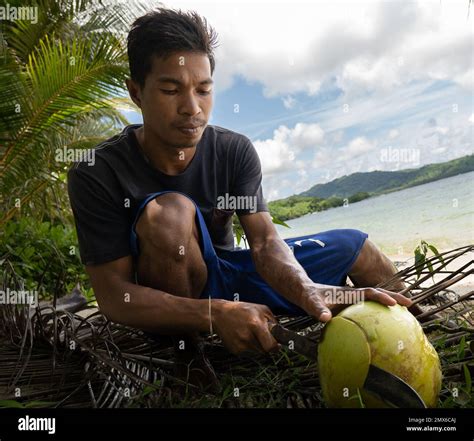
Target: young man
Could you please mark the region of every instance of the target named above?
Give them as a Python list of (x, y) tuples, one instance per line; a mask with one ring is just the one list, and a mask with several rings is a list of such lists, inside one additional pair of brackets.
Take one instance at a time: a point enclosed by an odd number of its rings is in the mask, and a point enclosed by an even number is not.
[[(395, 275), (395, 266), (367, 238), (366, 234), (357, 230), (333, 230), (284, 241), (278, 235), (262, 195), (260, 162), (252, 143), (245, 136), (223, 128), (207, 124), (213, 104), (213, 84), (215, 33), (198, 14), (161, 9), (136, 20), (127, 39), (131, 76), (127, 85), (132, 100), (142, 111), (144, 124), (126, 127), (120, 134), (95, 148), (95, 164), (76, 163), (69, 173), (69, 194), (76, 222), (81, 255), (102, 312), (112, 320), (153, 333), (191, 336), (211, 329), (218, 333), (226, 347), (235, 354), (248, 350), (268, 352), (279, 347), (269, 330), (269, 323), (275, 322), (274, 314), (309, 314), (324, 322), (329, 321), (337, 306), (331, 299), (334, 292), (345, 293), (355, 288), (343, 287), (348, 275), (358, 288), (355, 294), (389, 305), (410, 305), (411, 301), (399, 293), (371, 287)], [(232, 217), (234, 210), (238, 215), (251, 250), (233, 250)], [(404, 289), (401, 282), (394, 290)]]

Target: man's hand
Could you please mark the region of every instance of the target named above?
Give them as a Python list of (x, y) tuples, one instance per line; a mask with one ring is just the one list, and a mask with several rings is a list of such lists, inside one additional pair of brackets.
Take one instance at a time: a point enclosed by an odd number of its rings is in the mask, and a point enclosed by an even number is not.
[(392, 306), (398, 304), (408, 307), (412, 305), (412, 301), (401, 294), (380, 288), (373, 288), (369, 287), (365, 288), (341, 287), (326, 285), (315, 284), (314, 289), (308, 293), (300, 306), (308, 313), (322, 322), (328, 322), (332, 317), (333, 313), (337, 313), (349, 305), (366, 300), (372, 300), (388, 306)]
[(278, 350), (281, 347), (272, 335), (269, 329), (269, 323), (278, 323), (268, 306), (244, 302), (220, 301), (213, 301), (212, 312), (212, 323), (215, 330), (221, 338), (224, 345), (231, 353), (238, 354), (247, 351), (269, 352)]

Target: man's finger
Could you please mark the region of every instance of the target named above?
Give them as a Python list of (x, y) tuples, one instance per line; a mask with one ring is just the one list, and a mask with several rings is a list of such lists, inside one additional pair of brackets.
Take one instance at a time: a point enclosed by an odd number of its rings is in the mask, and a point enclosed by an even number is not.
[(263, 350), (256, 336), (252, 330), (252, 332), (251, 337), (245, 340), (243, 344), (244, 348), (245, 346), (246, 348), (245, 352), (262, 352)]
[(322, 298), (318, 296), (313, 295), (310, 300), (311, 300), (310, 305), (310, 310), (305, 311), (309, 314), (313, 316), (318, 320), (322, 322), (327, 322), (332, 319), (332, 314)]
[(389, 295), (394, 298), (397, 302), (403, 306), (410, 306), (413, 304), (412, 300), (402, 294), (395, 292), (389, 291), (381, 288), (377, 288), (378, 290), (388, 294)]
[(388, 294), (374, 288), (365, 288), (364, 291), (364, 299), (367, 300), (372, 300), (388, 306), (394, 306), (397, 302), (392, 296)]
[(364, 295), (365, 299), (370, 300), (376, 301), (382, 304), (389, 306), (393, 306), (397, 303), (403, 306), (412, 306), (412, 301), (401, 294), (393, 292), (379, 288), (366, 288), (364, 291)]
[(264, 352), (271, 352), (279, 350), (281, 346), (273, 336), (270, 331), (267, 322), (261, 324), (263, 325), (253, 329), (253, 332), (261, 347)]

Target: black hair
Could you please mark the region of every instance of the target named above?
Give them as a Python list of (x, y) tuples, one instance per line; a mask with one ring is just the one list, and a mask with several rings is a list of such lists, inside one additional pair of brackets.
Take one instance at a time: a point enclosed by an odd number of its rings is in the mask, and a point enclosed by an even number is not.
[(214, 71), (215, 65), (214, 50), (217, 46), (217, 34), (213, 28), (209, 26), (206, 20), (195, 12), (186, 12), (163, 8), (160, 8), (135, 20), (129, 32), (127, 46), (131, 78), (143, 88), (146, 77), (151, 70), (153, 56), (164, 58), (174, 52), (180, 51), (201, 52), (208, 56), (211, 68), (211, 75)]

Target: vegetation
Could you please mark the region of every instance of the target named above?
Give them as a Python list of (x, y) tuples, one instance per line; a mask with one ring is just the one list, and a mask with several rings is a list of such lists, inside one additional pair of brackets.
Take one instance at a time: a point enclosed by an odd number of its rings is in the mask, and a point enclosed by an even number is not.
[(77, 240), (75, 228), (69, 224), (63, 225), (53, 225), (48, 222), (39, 222), (32, 218), (25, 217), (16, 222), (7, 223), (4, 233), (2, 246), (5, 250), (0, 257), (0, 264), (8, 263), (11, 269), (22, 282), (23, 289), (33, 292), (37, 292), (40, 300), (51, 299), (55, 295), (60, 296), (70, 292), (79, 283), (83, 292), (92, 298), (92, 292), (82, 264), (79, 258), (79, 253), (76, 246)]
[(431, 164), (415, 169), (409, 169), (398, 171), (376, 171), (364, 173), (356, 173), (336, 179), (326, 184), (318, 184), (312, 187), (308, 190), (300, 194), (300, 196), (307, 196), (325, 198), (336, 196), (344, 198), (359, 192), (368, 192), (374, 195), (395, 191), (469, 172), (474, 171), (474, 155), (469, 155), (446, 162), (437, 164)]
[[(67, 294), (78, 282), (86, 296), (91, 297), (92, 293), (78, 256), (76, 233), (67, 195), (66, 173), (72, 163), (58, 155), (58, 151), (86, 151), (116, 133), (118, 127), (128, 122), (118, 109), (130, 107), (130, 101), (116, 96), (126, 95), (124, 80), (128, 73), (125, 36), (133, 19), (145, 12), (145, 2), (133, 1), (112, 2), (96, 0), (67, 1), (39, 0), (33, 4), (38, 10), (37, 24), (27, 20), (3, 21), (0, 36), (0, 166), (1, 173), (0, 196), (2, 207), (0, 215), (1, 234), (0, 263), (8, 264), (21, 281), (24, 289), (38, 291), (40, 299)], [(10, 6), (24, 6), (24, 2), (12, 0)]]
[[(88, 149), (109, 136), (115, 125), (127, 122), (117, 108), (117, 97), (124, 89), (124, 81), (128, 69), (124, 36), (133, 17), (145, 9), (136, 2), (104, 2), (97, 0), (70, 1), (40, 0), (36, 4), (38, 8), (38, 22), (16, 20), (2, 22), (0, 65), (0, 167), (2, 174), (0, 196), (5, 209), (0, 218), (0, 225), (19, 215), (29, 215), (63, 222), (70, 215), (65, 186), (65, 172), (71, 163), (55, 161), (56, 149)], [(22, 1), (10, 1), (12, 6), (19, 6)]]
[(284, 221), (302, 216), (310, 213), (322, 211), (349, 203), (354, 203), (370, 197), (370, 193), (364, 192), (359, 192), (346, 199), (340, 197), (334, 196), (325, 199), (317, 197), (302, 196), (294, 195), (287, 198), (269, 202), (269, 207), (271, 214), (275, 217)]
[(443, 263), (443, 259), (438, 250), (434, 245), (430, 244), (423, 240), (421, 240), (419, 245), (414, 249), (415, 262), (414, 262), (417, 267), (417, 278), (419, 278), (423, 269), (426, 264), (431, 273), (433, 273), (433, 269), (432, 265), (427, 257), (430, 250), (434, 255), (439, 257)]

